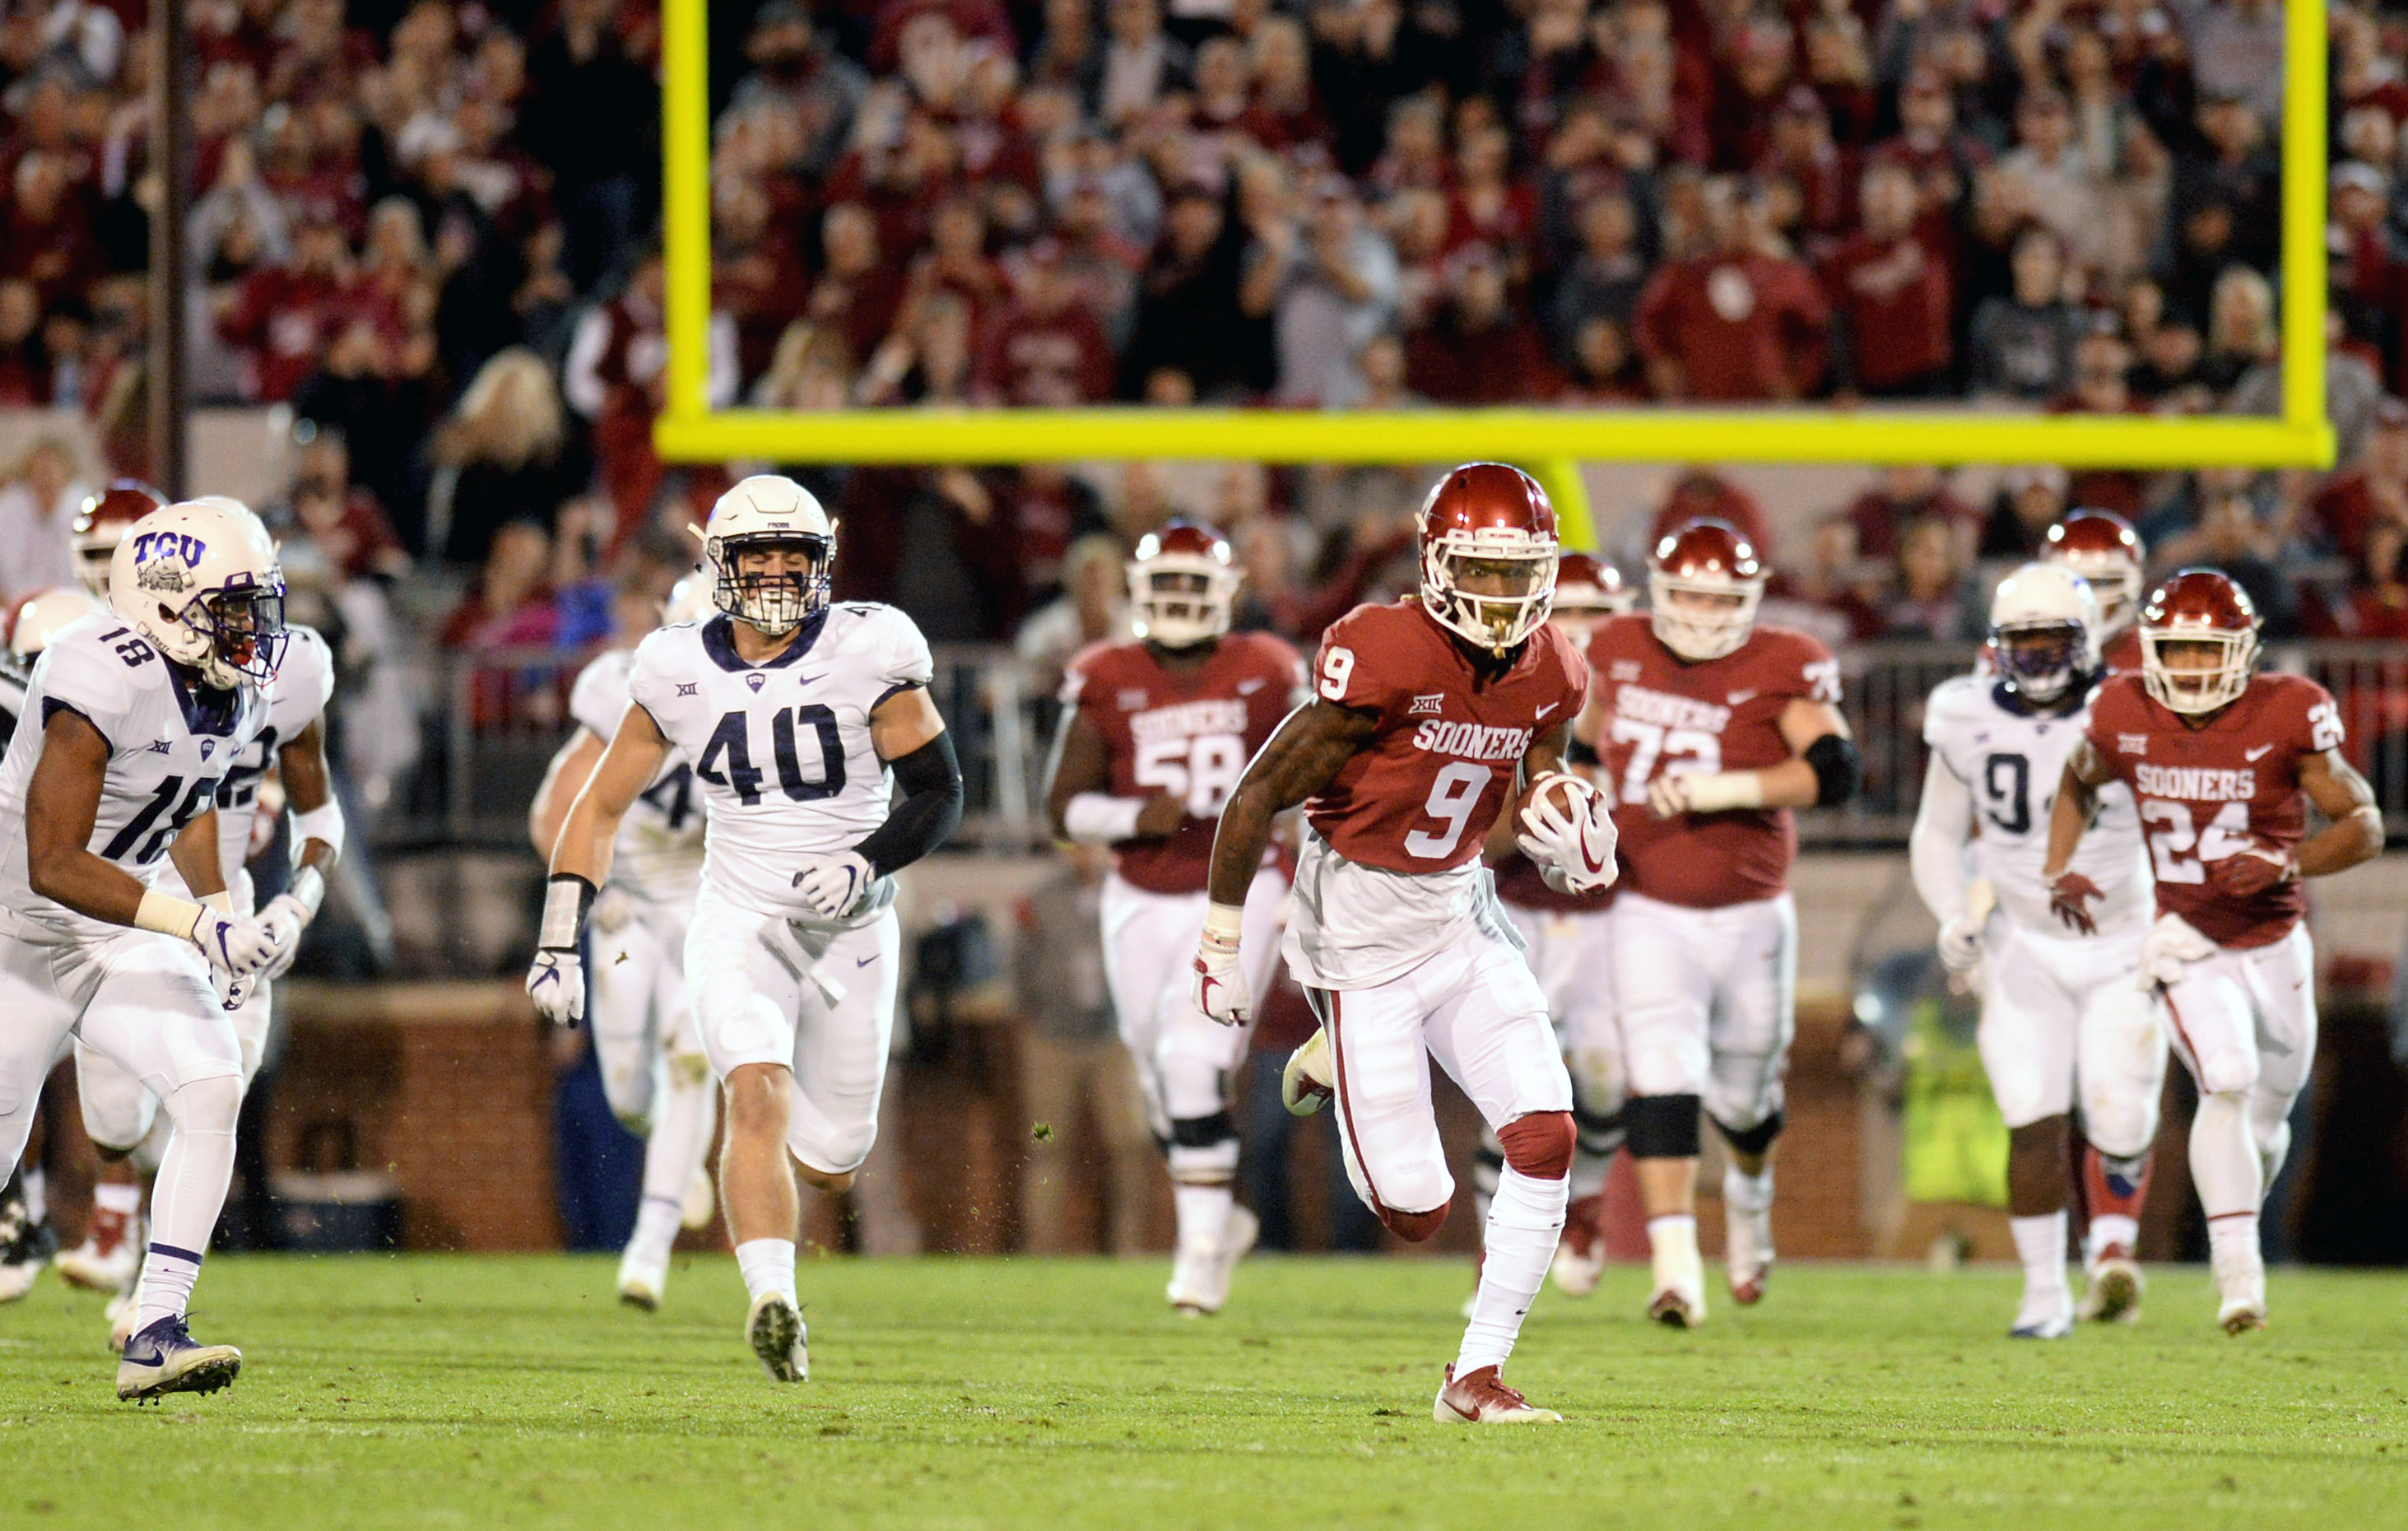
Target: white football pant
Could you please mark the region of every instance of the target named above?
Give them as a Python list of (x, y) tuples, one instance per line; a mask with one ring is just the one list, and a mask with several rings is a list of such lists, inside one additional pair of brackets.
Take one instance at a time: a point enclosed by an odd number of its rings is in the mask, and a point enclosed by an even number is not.
[(1796, 913), (1790, 894), (1706, 910), (1681, 907), (1624, 892), (1612, 909), (1611, 971), (1629, 1095), (1698, 1095), (1705, 1112), (1730, 1131), (1743, 1132), (1761, 1125), (1782, 1108), (1786, 1063), (1795, 1027)]
[(2105, 1155), (2128, 1159), (2144, 1152), (2154, 1141), (2169, 1050), (2148, 997), (2134, 986), (2145, 922), (2090, 937), (2032, 929), (2002, 916), (1991, 923), (1992, 939), (1985, 955), (1983, 1011), (1976, 1042), (2005, 1124), (2013, 1129), (2069, 1112), (2078, 1097), (2086, 1138)]
[[(2317, 1031), (2312, 941), (2303, 924), (2274, 943), (2256, 948), (2218, 948), (2208, 957), (2187, 965), (2180, 980), (2159, 990), (2173, 1050), (2192, 1075), (2203, 1098), (2192, 1136), (2193, 1172), (2205, 1211), (2212, 1218), (2254, 1212), (2288, 1151), (2290, 1109), (2312, 1073)], [(2247, 1165), (2237, 1140), (2244, 1133), (2258, 1163)], [(2229, 1131), (2236, 1142), (2216, 1145), (2201, 1139)]]
[(892, 1033), (900, 965), (900, 924), (892, 908), (851, 929), (793, 923), (781, 914), (749, 910), (707, 886), (697, 899), (683, 958), (697, 1038), (714, 1077), (724, 1082), (735, 1067), (769, 1063), (793, 1071), (788, 1149), (806, 1167), (830, 1177), (858, 1169), (876, 1141), (878, 1108)]

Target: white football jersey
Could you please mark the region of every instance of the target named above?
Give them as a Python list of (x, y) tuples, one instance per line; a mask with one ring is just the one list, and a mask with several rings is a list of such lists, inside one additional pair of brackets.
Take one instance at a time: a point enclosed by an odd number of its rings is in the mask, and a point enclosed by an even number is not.
[[(610, 884), (645, 900), (690, 905), (698, 888), (704, 854), (704, 808), (695, 792), (691, 764), (682, 751), (672, 746), (656, 776), (624, 816), (615, 840)], [(599, 654), (577, 677), (568, 704), (573, 720), (607, 744), (613, 738), (630, 703), (630, 684), (635, 660), (634, 651), (617, 650)]]
[[(2089, 703), (2062, 713), (2035, 713), (2010, 698), (1993, 678), (1979, 674), (1955, 677), (1935, 688), (1926, 710), (1925, 742), (1966, 788), (1972, 801), (1974, 866), (1991, 882), (2002, 912), (2025, 926), (2055, 934), (2063, 928), (2050, 911), (2048, 891), (2041, 876), (2046, 858), (2051, 815), (2066, 759), (2085, 735)], [(2084, 837), (2071, 866), (2100, 887), (2106, 897), (2092, 910), (2100, 927), (2147, 916), (2153, 894), (2135, 803), (2120, 782), (2101, 788), (2097, 823)]]
[[(667, 626), (648, 637), (635, 652), (629, 693), (690, 763), (709, 812), (703, 880), (744, 907), (807, 919), (810, 911), (793, 886), (804, 858), (852, 850), (884, 823), (891, 804), (892, 774), (871, 746), (869, 715), (888, 695), (931, 682), (934, 663), (925, 640), (909, 618), (892, 607), (841, 602), (813, 619), (774, 661), (755, 667), (738, 656), (728, 618)], [(892, 902), (888, 882), (862, 909), (865, 916)]]
[(118, 928), (77, 914), (31, 892), (24, 823), (27, 796), (50, 717), (64, 708), (85, 717), (108, 743), (110, 753), (89, 849), (147, 884), (158, 883), (175, 836), (214, 803), (218, 788), (265, 724), (270, 707), (262, 690), (245, 683), (230, 692), (215, 692), (179, 675), (150, 646), (112, 613), (95, 613), (68, 625), (38, 659), (31, 676), (22, 719), (0, 765), (0, 906), (40, 922), (68, 938), (100, 938)]
[(225, 774), (216, 794), (221, 866), (238, 910), (254, 910), (255, 894), (247, 866), (257, 792), (276, 760), (276, 751), (306, 730), (322, 712), (333, 693), (335, 680), (331, 651), (322, 636), (308, 626), (293, 625), (276, 674), (265, 689), (267, 710), (265, 724)]

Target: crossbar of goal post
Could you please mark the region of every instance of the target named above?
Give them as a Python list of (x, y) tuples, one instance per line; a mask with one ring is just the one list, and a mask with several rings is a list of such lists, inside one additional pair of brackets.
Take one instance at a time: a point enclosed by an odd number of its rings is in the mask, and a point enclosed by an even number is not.
[(1570, 546), (1595, 546), (1595, 530), (1577, 465), (1595, 462), (1814, 464), (2056, 464), (2073, 468), (2323, 467), (2333, 462), (2335, 437), (2325, 413), (2327, 38), (2324, 7), (2308, 0), (2286, 0), (2279, 286), (2283, 366), (2280, 415), (2273, 417), (2046, 416), (1928, 408), (1440, 408), (1389, 411), (1118, 407), (982, 409), (902, 408), (828, 411), (711, 408), (706, 395), (711, 279), (707, 0), (664, 0), (663, 49), (667, 373), (665, 409), (654, 429), (655, 447), (666, 461), (991, 465), (1120, 459), (1235, 459), (1274, 464), (1395, 464), (1488, 459), (1516, 462), (1536, 474), (1555, 500)]

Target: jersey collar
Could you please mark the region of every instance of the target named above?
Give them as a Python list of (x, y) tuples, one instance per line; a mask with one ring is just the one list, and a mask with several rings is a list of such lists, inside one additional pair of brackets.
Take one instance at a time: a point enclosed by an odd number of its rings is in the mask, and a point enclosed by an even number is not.
[(2001, 680), (1993, 683), (1993, 697), (1998, 706), (2014, 716), (2060, 718), (2071, 715), (2086, 705), (2101, 678), (2093, 675), (2082, 677), (2069, 686), (2064, 697), (2055, 706), (2040, 707)]
[(754, 669), (777, 669), (799, 661), (811, 647), (824, 625), (827, 608), (824, 607), (806, 619), (795, 641), (775, 657), (756, 666), (742, 660), (734, 644), (732, 635), (732, 619), (724, 613), (711, 617), (700, 629), (701, 643), (708, 656), (727, 673), (742, 673)]
[(239, 684), (224, 692), (195, 683), (189, 683), (181, 667), (170, 662), (165, 666), (188, 730), (195, 736), (231, 737), (244, 713), (244, 687)]

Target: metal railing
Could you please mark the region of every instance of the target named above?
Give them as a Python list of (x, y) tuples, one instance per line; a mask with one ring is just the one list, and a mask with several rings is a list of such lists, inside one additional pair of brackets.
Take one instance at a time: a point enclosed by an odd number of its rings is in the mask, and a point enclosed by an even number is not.
[[(544, 650), (506, 650), (440, 655), (423, 728), (428, 742), (415, 778), (377, 826), (386, 844), (502, 847), (524, 844), (526, 812), (550, 758), (571, 730), (565, 708), (569, 685), (588, 656)], [(955, 844), (995, 852), (1024, 851), (1043, 844), (1042, 776), (1059, 707), (1025, 664), (1001, 645), (938, 648), (932, 695), (953, 735), (965, 779), (965, 820)], [(1831, 849), (1901, 845), (1911, 828), (1928, 753), (1921, 738), (1925, 707), (1934, 686), (1971, 666), (1978, 650), (1970, 644), (1902, 643), (1858, 646), (1841, 651), (1844, 706), (1865, 761), (1863, 789), (1847, 806), (1800, 815), (1801, 840)], [(2335, 694), (2348, 736), (2347, 754), (2371, 778), (2394, 836), (2408, 837), (2408, 642), (2278, 644), (2269, 651), (2270, 666), (2314, 677)]]

